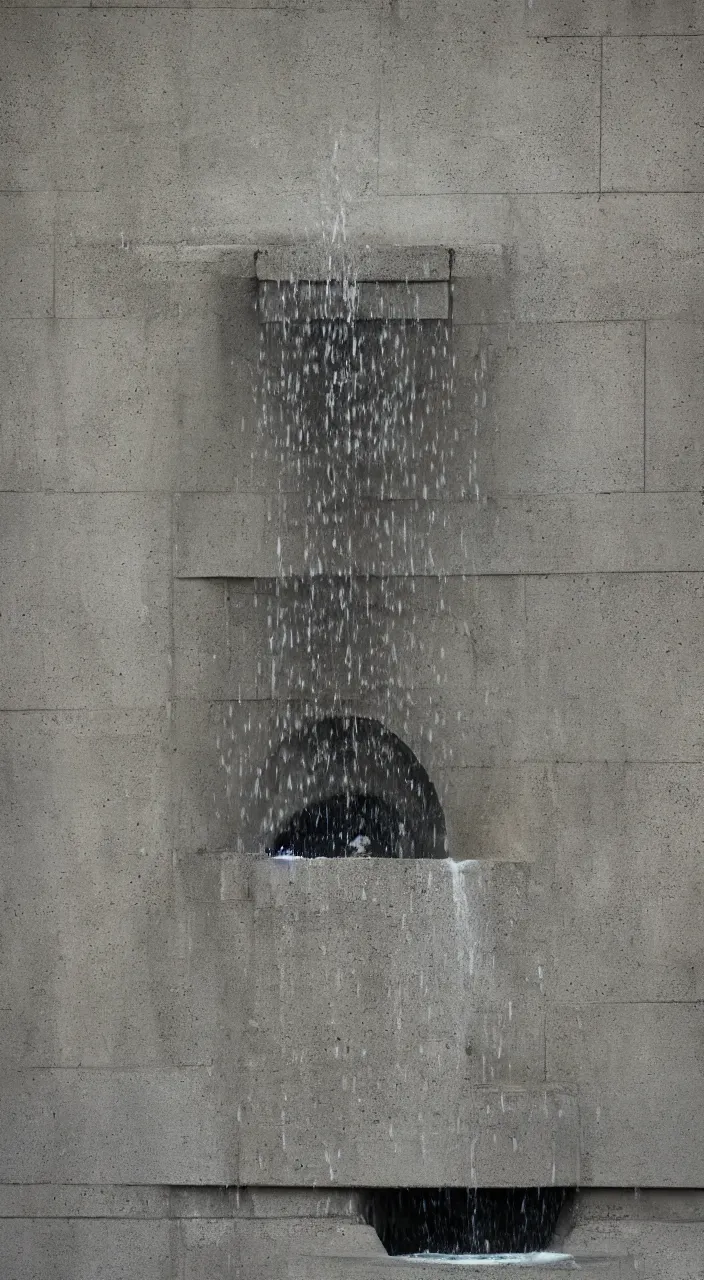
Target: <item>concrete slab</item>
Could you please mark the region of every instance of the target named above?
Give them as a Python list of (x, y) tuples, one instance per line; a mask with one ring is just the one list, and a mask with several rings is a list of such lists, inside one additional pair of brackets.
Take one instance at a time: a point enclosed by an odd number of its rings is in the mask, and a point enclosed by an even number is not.
[(502, 38), (478, 24), (474, 11), (450, 0), (435, 6), (431, 37), (426, 6), (421, 0), (413, 0), (385, 15), (379, 171), (380, 193), (388, 195), (466, 191), (591, 191), (598, 185), (599, 45), (593, 41), (548, 45)]
[(526, 27), (529, 34), (539, 37), (562, 36), (699, 34), (704, 33), (704, 6), (700, 0), (640, 0), (636, 5), (630, 0), (593, 0), (587, 5), (578, 0), (526, 0)]
[(141, 1071), (41, 1070), (5, 1074), (1, 1103), (0, 1146), (4, 1176), (8, 1181), (41, 1182), (196, 1184), (206, 1182), (223, 1185), (237, 1182), (237, 1125), (229, 1089), (224, 1097), (209, 1068), (184, 1070), (146, 1069)]
[[(180, 123), (181, 164), (186, 186), (220, 191), (244, 186), (257, 193), (329, 192), (334, 204), (334, 170), (351, 197), (361, 195), (375, 188), (379, 57), (377, 17), (365, 3), (330, 12), (243, 10), (199, 10), (190, 15)], [(240, 75), (232, 76), (231, 49), (236, 48)], [(254, 116), (259, 123), (256, 139), (250, 128)]]
[(646, 488), (653, 490), (701, 490), (704, 483), (704, 455), (699, 407), (704, 389), (704, 371), (702, 367), (702, 346), (704, 342), (704, 326), (654, 320), (647, 328), (646, 397)]
[(530, 578), (526, 584), (526, 605), (533, 666), (531, 733), (533, 748), (548, 758), (574, 760), (699, 761), (702, 745), (697, 709), (702, 695), (702, 657), (699, 650), (704, 604), (704, 580), (698, 575), (631, 575)]
[(178, 412), (173, 373), (177, 362), (165, 346), (164, 333), (142, 319), (118, 320), (11, 321), (0, 325), (0, 411), (3, 421), (2, 468), (6, 487), (21, 491), (49, 489), (105, 492), (111, 490), (170, 489), (175, 464)]
[[(452, 338), (457, 359), (457, 389), (453, 414), (461, 429), (474, 437), (476, 484), (481, 495), (532, 493), (541, 494), (638, 490), (643, 489), (644, 331), (643, 325), (566, 325), (519, 325), (476, 327), (454, 326)], [(478, 360), (481, 374), (479, 388), (475, 379)]]
[(299, 280), (330, 280), (338, 278), (337, 273), (352, 274), (357, 281), (397, 281), (448, 280), (450, 276), (450, 251), (446, 248), (428, 246), (412, 249), (399, 245), (361, 245), (325, 246), (310, 242), (306, 244), (264, 246), (256, 254), (256, 275), (259, 280), (287, 282)]
[(616, 1185), (699, 1187), (702, 1182), (700, 1115), (696, 1099), (702, 1094), (701, 1042), (704, 1018), (703, 1002), (629, 1003), (553, 1008), (547, 1017), (547, 1076), (579, 1084), (582, 1137), (583, 1182), (602, 1186), (609, 1180)]
[[(704, 100), (704, 41), (695, 37), (656, 36), (645, 39), (607, 39), (604, 43), (602, 136), (602, 185), (605, 190), (700, 190), (704, 179), (704, 133), (700, 126)], [(642, 111), (646, 94), (648, 103), (647, 114)]]
[[(177, 508), (176, 576), (185, 577), (267, 578), (315, 573), (354, 572), (373, 576), (519, 574), (692, 570), (704, 567), (704, 533), (700, 530), (698, 502), (694, 495), (636, 494), (512, 497), (466, 502), (417, 502), (357, 503), (353, 552), (336, 555), (329, 542), (312, 563), (306, 555), (303, 505), (293, 495), (185, 494), (179, 496)], [(349, 530), (350, 512), (337, 513), (342, 529)]]
[(327, 1260), (310, 1258), (293, 1259), (288, 1270), (291, 1280), (400, 1280), (512, 1280), (544, 1280), (552, 1277), (573, 1276), (582, 1280), (623, 1280), (635, 1274), (631, 1259), (605, 1256), (583, 1256), (575, 1258), (568, 1255), (496, 1255), (492, 1257), (427, 1257), (420, 1255), (414, 1258), (396, 1257), (376, 1260), (348, 1259), (340, 1258)]
[(162, 497), (137, 495), (57, 495), (5, 493), (0, 500), (0, 508), (5, 548), (3, 583), (6, 608), (1, 619), (5, 657), (1, 695), (5, 709), (164, 705), (171, 684), (167, 656), (169, 633), (167, 566), (169, 562), (170, 503)]
[[(476, 269), (472, 250), (468, 264), (462, 250), (467, 234), (453, 241), (458, 250), (455, 260), (454, 317), (457, 322), (604, 320), (638, 320), (658, 317), (701, 318), (704, 274), (704, 197), (697, 194), (651, 194), (526, 196), (510, 201), (510, 227), (484, 236), (486, 240), (507, 245), (507, 284), (495, 281), (492, 289), (474, 291), (472, 277)], [(493, 217), (501, 211), (491, 208)]]

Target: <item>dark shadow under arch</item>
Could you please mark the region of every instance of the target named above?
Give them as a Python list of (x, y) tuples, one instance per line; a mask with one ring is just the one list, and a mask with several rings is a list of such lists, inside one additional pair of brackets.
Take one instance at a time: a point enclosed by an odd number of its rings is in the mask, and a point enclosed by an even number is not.
[(446, 853), (446, 831), (443, 811), (436, 789), (424, 767), (406, 744), (377, 720), (346, 715), (314, 721), (284, 739), (266, 763), (262, 778), (273, 801), (264, 826), (269, 854), (308, 857), (345, 857), (366, 856), (408, 858), (444, 857)]

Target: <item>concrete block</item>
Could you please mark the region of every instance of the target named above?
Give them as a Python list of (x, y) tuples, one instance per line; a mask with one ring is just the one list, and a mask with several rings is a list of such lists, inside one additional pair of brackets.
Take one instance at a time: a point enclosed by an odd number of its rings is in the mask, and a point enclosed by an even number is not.
[(701, 490), (704, 485), (704, 445), (702, 441), (700, 405), (704, 387), (704, 370), (702, 366), (702, 352), (704, 341), (704, 326), (654, 321), (648, 325), (646, 375), (646, 488), (654, 490)]
[[(504, 891), (475, 864), (456, 874), (448, 863), (407, 862), (369, 867), (357, 859), (338, 866), (323, 862), (284, 865), (256, 860), (249, 886), (255, 912), (252, 1001), (246, 1059), (250, 1078), (242, 1114), (242, 1175), (277, 1184), (314, 1180), (340, 1184), (413, 1185), (484, 1184), (550, 1181), (555, 1146), (559, 1182), (577, 1177), (576, 1112), (563, 1094), (547, 1096), (533, 1076), (525, 1089), (471, 1087), (479, 1061), (466, 1052), (468, 1040), (479, 1054), (483, 1035), (502, 1034), (482, 998), (496, 988), (491, 956), (495, 909)], [(516, 1040), (517, 1074), (543, 1071), (536, 1045)], [(410, 1042), (418, 1049), (410, 1058), (401, 1048)]]
[(6, 318), (43, 317), (51, 314), (53, 305), (52, 291), (54, 252), (52, 246), (42, 245), (31, 248), (3, 248), (0, 252), (0, 288), (4, 301), (4, 314)]
[[(704, 49), (700, 39), (657, 36), (646, 39), (607, 39), (604, 43), (602, 145), (602, 185), (605, 190), (699, 190), (704, 179), (704, 137), (700, 124), (704, 99)], [(647, 98), (647, 112), (642, 111)]]
[(0, 1151), (6, 1181), (39, 1182), (198, 1184), (232, 1184), (238, 1182), (236, 1102), (231, 1088), (223, 1089), (209, 1068), (185, 1070), (146, 1069), (139, 1071), (42, 1070), (4, 1074), (4, 1087), (0, 1107)]
[[(465, 259), (464, 240), (455, 239), (454, 318), (458, 323), (499, 321), (642, 320), (652, 317), (701, 318), (704, 292), (704, 197), (697, 194), (631, 194), (594, 196), (527, 195), (509, 202), (511, 214), (501, 230), (501, 210), (492, 207), (489, 212), (500, 225), (484, 238), (507, 244), (507, 289), (473, 291), (472, 278), (476, 260), (473, 246), (468, 264)], [(459, 214), (446, 210), (453, 225)]]
[(3, 589), (6, 605), (2, 619), (2, 647), (5, 654), (2, 695), (5, 709), (28, 707), (153, 706), (165, 703), (171, 682), (166, 650), (169, 643), (168, 583), (170, 504), (161, 497), (133, 495), (61, 495), (3, 494), (0, 505), (5, 546)]
[(534, 578), (526, 582), (526, 604), (533, 673), (530, 753), (553, 759), (582, 760), (699, 761), (702, 748), (698, 710), (702, 695), (702, 655), (700, 651), (704, 604), (704, 580), (698, 575), (632, 575)]
[(510, 39), (479, 26), (474, 12), (452, 0), (436, 5), (431, 35), (424, 0), (412, 0), (387, 14), (384, 25), (384, 74), (382, 84), (380, 151), (380, 192), (384, 195), (519, 191), (593, 191), (598, 184), (599, 109), (599, 44), (595, 41), (540, 44), (530, 40)]
[[(22, 8), (8, 12), (4, 25), (2, 89), (0, 119), (4, 119), (2, 186), (44, 190), (57, 187), (118, 186), (126, 181), (150, 185), (175, 181), (179, 173), (178, 138), (176, 125), (185, 34), (184, 15), (145, 11), (60, 9), (52, 11)], [(54, 120), (54, 128), (46, 130), (46, 119)]]
[(695, 570), (704, 566), (704, 538), (699, 521), (700, 507), (694, 495), (620, 493), (564, 496), (508, 497), (459, 502), (357, 501), (353, 512), (342, 508), (328, 513), (331, 527), (341, 533), (336, 551), (327, 534), (323, 543), (315, 526), (307, 533), (306, 516), (300, 495), (196, 494), (180, 494), (177, 507), (176, 575), (182, 577), (264, 578), (345, 573), (386, 577), (413, 576), (562, 573)]
[[(63, 242), (57, 248), (56, 315), (68, 317), (79, 316), (99, 318), (141, 316), (189, 320), (191, 324), (207, 320), (211, 335), (214, 323), (222, 335), (220, 347), (229, 324), (236, 326), (242, 319), (242, 275), (253, 263), (251, 251), (234, 249), (223, 246), (205, 250), (150, 244), (134, 247), (123, 237), (118, 237), (118, 243), (110, 245), (89, 243), (75, 247)], [(197, 336), (189, 334), (182, 326), (174, 325), (174, 331), (188, 351), (188, 338), (195, 344)]]
[[(358, 248), (371, 244), (403, 245), (408, 248), (437, 244), (439, 239), (451, 247), (499, 244), (509, 232), (510, 198), (505, 196), (486, 197), (468, 196), (379, 196), (369, 193), (362, 198), (350, 200), (346, 211), (348, 244)], [(288, 245), (293, 241), (307, 241), (311, 236), (311, 228), (321, 226), (319, 198), (311, 193), (299, 192), (259, 195), (238, 188), (220, 189), (189, 188), (186, 194), (189, 235), (202, 243), (250, 244), (254, 250), (276, 242)]]
[(178, 405), (175, 387), (176, 353), (169, 350), (161, 329), (140, 319), (93, 321), (10, 321), (0, 325), (0, 414), (3, 422), (2, 469), (6, 487), (16, 490), (57, 489), (61, 490), (162, 489), (170, 488), (177, 437)]
[[(4, 1065), (141, 1063), (168, 1059), (185, 1048), (188, 1007), (180, 1008), (175, 989), (180, 950), (173, 915), (165, 911), (172, 894), (168, 804), (170, 756), (164, 712), (112, 710), (108, 712), (6, 713), (0, 718), (0, 758), (6, 793), (0, 828), (5, 853), (3, 869), (3, 930), (9, 950), (4, 977), (4, 1034), (1, 1054)], [(174, 1038), (174, 1023), (184, 1035), (181, 1046)]]
[(52, 314), (54, 259), (53, 233), (54, 197), (48, 192), (33, 194), (7, 191), (0, 194), (0, 285), (3, 298), (3, 319), (30, 317), (43, 317)]
[(186, 195), (182, 183), (156, 187), (145, 184), (80, 191), (59, 191), (56, 196), (56, 230), (58, 243), (71, 247), (99, 244), (106, 246), (179, 244), (189, 239), (189, 228), (185, 210)]
[(701, 1187), (702, 1180), (700, 1117), (696, 1101), (702, 1090), (701, 1042), (704, 1018), (703, 1003), (669, 1003), (593, 1005), (550, 1010), (546, 1032), (548, 1077), (578, 1087), (582, 1134), (582, 1183), (588, 1185)]
[(366, 245), (324, 246), (311, 243), (289, 245), (274, 245), (260, 249), (256, 256), (256, 277), (262, 281), (330, 280), (350, 276), (358, 281), (397, 281), (448, 280), (450, 276), (450, 254), (447, 248), (427, 246), (412, 249), (401, 245)]
[[(703, 926), (704, 888), (698, 850), (701, 819), (701, 765), (625, 764), (546, 764), (539, 787), (540, 768), (528, 772), (537, 799), (522, 836), (540, 852), (540, 860), (531, 867), (531, 907), (526, 924), (531, 939), (525, 947), (541, 965), (541, 984), (547, 998), (562, 1003), (577, 1002), (668, 1001), (702, 999), (704, 976), (692, 956), (690, 938), (699, 936)], [(506, 820), (525, 812), (507, 804)]]
[[(180, 122), (182, 173), (188, 187), (221, 190), (245, 186), (254, 193), (313, 192), (332, 188), (333, 140), (340, 139), (335, 151), (336, 174), (351, 197), (361, 195), (375, 187), (379, 57), (376, 15), (364, 4), (345, 9), (314, 13), (263, 10), (199, 11), (190, 15), (188, 53)], [(239, 74), (232, 77), (232, 51), (236, 49)], [(255, 139), (252, 133), (251, 120), (259, 121)]]
[[(453, 336), (458, 360), (458, 388), (454, 412), (463, 431), (474, 437), (476, 486), (481, 494), (598, 492), (643, 489), (643, 382), (644, 336), (643, 325), (560, 325), (523, 325), (477, 329), (455, 328)], [(480, 359), (479, 370), (478, 384), (473, 373)]]
[(576, 1251), (608, 1250), (612, 1254), (628, 1252), (633, 1258), (638, 1271), (659, 1280), (698, 1280), (704, 1248), (704, 1226), (700, 1191), (653, 1191), (639, 1189), (625, 1192), (592, 1190), (580, 1192), (573, 1207), (570, 1226), (560, 1247)]
[(166, 1220), (155, 1222), (38, 1219), (6, 1220), (0, 1225), (0, 1266), (3, 1275), (14, 1280), (91, 1280), (99, 1274), (101, 1280), (123, 1280), (127, 1276), (139, 1276), (141, 1280), (173, 1280), (173, 1253), (178, 1237), (178, 1226)]
[(170, 319), (164, 322), (167, 340), (173, 329), (172, 345), (176, 350), (175, 384), (180, 402), (180, 427), (176, 468), (179, 487), (186, 490), (273, 492), (290, 484), (275, 441), (268, 438), (261, 419), (260, 380), (260, 336), (250, 282), (228, 279), (220, 283), (221, 318), (211, 317), (208, 312), (217, 308), (204, 301), (204, 315), (187, 318), (174, 325)]
[[(177, 499), (177, 533), (175, 549), (176, 574), (182, 577), (198, 577), (267, 578), (276, 577), (279, 567), (277, 549), (279, 504), (276, 497), (255, 494), (223, 495), (183, 493)], [(232, 549), (226, 560), (223, 554), (225, 544)], [(286, 553), (293, 561), (293, 547), (286, 546)], [(298, 555), (297, 563), (302, 564), (302, 555)]]
[(287, 1280), (289, 1259), (302, 1254), (327, 1257), (339, 1255), (361, 1258), (386, 1255), (372, 1227), (332, 1218), (287, 1220), (194, 1221), (183, 1223), (184, 1280), (210, 1280), (214, 1277), (232, 1277), (236, 1280), (249, 1280), (250, 1276), (263, 1280)]
[[(420, 281), (402, 282), (361, 282), (355, 288), (354, 311), (361, 321), (379, 321), (383, 320), (416, 321), (447, 318), (449, 313), (449, 287), (444, 281)], [(349, 318), (351, 305), (350, 296), (343, 285), (304, 282), (300, 285), (285, 284), (277, 281), (261, 281), (259, 289), (259, 317), (264, 324), (278, 324), (288, 320), (297, 323), (306, 323), (320, 319)]]
[(227, 618), (226, 581), (219, 579), (185, 579), (174, 582), (174, 659), (177, 696), (209, 699), (217, 696), (218, 691), (225, 691), (229, 654), (227, 644)]
[(29, 1184), (0, 1184), (0, 1217), (23, 1219), (78, 1218), (103, 1219), (153, 1219), (170, 1217), (171, 1198), (170, 1189), (156, 1186), (141, 1186), (123, 1187), (111, 1185)]
[(704, 6), (700, 0), (638, 0), (637, 5), (630, 0), (593, 0), (587, 5), (578, 0), (526, 0), (526, 26), (528, 33), (537, 37), (563, 36), (700, 34), (704, 32)]

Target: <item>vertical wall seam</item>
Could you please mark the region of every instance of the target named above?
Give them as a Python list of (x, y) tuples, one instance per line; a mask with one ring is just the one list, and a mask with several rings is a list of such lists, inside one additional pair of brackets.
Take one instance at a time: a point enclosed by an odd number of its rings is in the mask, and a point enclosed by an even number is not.
[(51, 314), (52, 318), (56, 320), (56, 286), (57, 264), (58, 199), (55, 194), (54, 203), (52, 225), (52, 291)]
[(645, 319), (643, 326), (643, 490), (645, 493), (647, 486), (647, 457), (646, 453), (647, 445), (647, 322)]
[(376, 195), (380, 195), (380, 154), (381, 132), (381, 118), (384, 70), (384, 17), (385, 9), (382, 4), (379, 9), (378, 43), (379, 53), (379, 73), (376, 130), (376, 145), (377, 149), (376, 166)]
[(177, 834), (178, 828), (177, 805), (174, 801), (179, 788), (174, 777), (175, 760), (174, 725), (175, 697), (176, 690), (175, 679), (175, 584), (177, 547), (176, 542), (176, 507), (177, 497), (172, 491), (169, 495), (170, 563), (169, 602), (169, 701), (166, 709), (167, 719), (167, 738), (170, 747), (169, 756), (169, 784), (171, 799), (168, 827), (171, 849), (172, 865), (175, 871), (177, 858)]
[(602, 190), (602, 150), (603, 128), (603, 73), (604, 51), (604, 41), (603, 36), (600, 39), (600, 75), (599, 98), (599, 154), (598, 169), (599, 173), (598, 184), (600, 194)]

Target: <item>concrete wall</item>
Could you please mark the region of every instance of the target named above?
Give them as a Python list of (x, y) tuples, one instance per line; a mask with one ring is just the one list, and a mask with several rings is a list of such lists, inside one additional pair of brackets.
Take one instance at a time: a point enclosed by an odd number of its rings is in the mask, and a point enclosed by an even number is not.
[[(6, 1183), (106, 1184), (579, 1182), (596, 1186), (704, 1185), (701, 1042), (703, 1013), (702, 732), (704, 199), (704, 6), (696, 0), (528, 0), (291, 0), (277, 5), (5, 6), (0, 19), (0, 410), (2, 566), (2, 1063), (0, 1177)], [(239, 836), (223, 767), (268, 741), (275, 708), (257, 685), (269, 657), (243, 578), (272, 577), (266, 504), (278, 476), (257, 445), (254, 251), (262, 245), (316, 239), (343, 191), (351, 241), (452, 247), (459, 462), (436, 522), (435, 568), (450, 574), (448, 631), (440, 638), (428, 584), (427, 641), (447, 649), (440, 757), (423, 746), (423, 689), (409, 737), (443, 781), (460, 856), (512, 864), (458, 873), (391, 867), (307, 871), (283, 883), (275, 871), (215, 856)], [(483, 353), (487, 399), (476, 436), (479, 501), (469, 498), (476, 370)], [(229, 532), (234, 502), (236, 531), (259, 529), (248, 565)], [(346, 1053), (371, 1053), (352, 1092)], [(187, 558), (206, 528), (212, 561)]]

